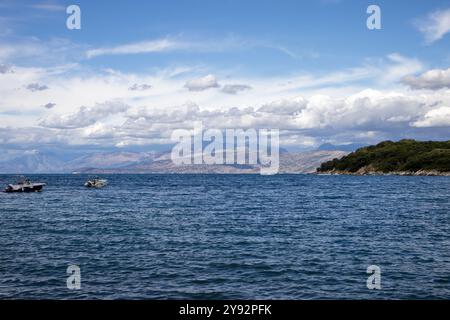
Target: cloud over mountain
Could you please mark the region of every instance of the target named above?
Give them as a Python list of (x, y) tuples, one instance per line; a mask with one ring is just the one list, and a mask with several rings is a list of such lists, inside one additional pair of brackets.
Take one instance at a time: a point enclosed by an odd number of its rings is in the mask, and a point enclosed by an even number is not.
[[(450, 102), (450, 98), (443, 99), (442, 94), (431, 97), (406, 95), (401, 93), (389, 93), (373, 90), (365, 90), (345, 98), (335, 98), (324, 95), (317, 95), (307, 98), (301, 96), (273, 101), (259, 106), (240, 108), (229, 108), (222, 110), (208, 110), (194, 103), (190, 103), (170, 108), (144, 107), (131, 107), (123, 116), (125, 121), (120, 125), (112, 126), (96, 125), (85, 132), (85, 139), (111, 139), (114, 143), (128, 145), (154, 143), (170, 143), (169, 137), (174, 129), (191, 129), (200, 121), (205, 128), (225, 129), (230, 128), (276, 128), (283, 132), (281, 142), (286, 144), (309, 145), (331, 138), (337, 134), (347, 138), (352, 136), (353, 141), (375, 138), (379, 136), (401, 136), (407, 132), (411, 135), (420, 134), (420, 129), (436, 127), (438, 115), (445, 116), (447, 111), (445, 104)], [(441, 119), (440, 125), (450, 124)]]

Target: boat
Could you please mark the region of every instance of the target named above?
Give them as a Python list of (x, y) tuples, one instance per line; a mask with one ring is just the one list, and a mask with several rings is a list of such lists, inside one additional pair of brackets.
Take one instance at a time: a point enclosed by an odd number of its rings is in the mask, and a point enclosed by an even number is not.
[(94, 177), (89, 179), (88, 180), (85, 184), (85, 187), (90, 188), (101, 188), (105, 187), (108, 183), (109, 182), (105, 179), (102, 179), (98, 177)]
[(34, 183), (29, 180), (30, 179), (24, 178), (13, 184), (9, 184), (4, 191), (4, 192), (8, 193), (23, 192), (39, 192), (47, 185), (44, 183)]

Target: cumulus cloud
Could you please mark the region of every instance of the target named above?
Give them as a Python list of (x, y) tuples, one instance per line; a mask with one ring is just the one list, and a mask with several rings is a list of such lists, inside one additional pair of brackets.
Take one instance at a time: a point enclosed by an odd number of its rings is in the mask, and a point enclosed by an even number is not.
[(190, 91), (201, 91), (206, 90), (212, 88), (218, 88), (219, 86), (218, 82), (215, 76), (211, 74), (207, 75), (207, 76), (195, 79), (190, 80), (186, 82), (185, 87), (186, 88)]
[[(436, 120), (431, 121), (433, 110), (450, 105), (450, 96), (443, 90), (414, 92), (398, 86), (399, 77), (422, 72), (420, 61), (394, 54), (375, 60), (367, 60), (359, 67), (314, 74), (296, 74), (284, 77), (256, 78), (237, 78), (225, 86), (212, 74), (198, 78), (191, 76), (205, 69), (191, 69), (187, 71), (159, 70), (153, 74), (135, 74), (109, 70), (103, 73), (91, 73), (60, 71), (55, 68), (35, 68), (14, 66), (14, 74), (0, 75), (0, 94), (1, 126), (28, 128), (39, 124), (53, 134), (87, 144), (108, 145), (151, 145), (157, 143), (169, 143), (172, 130), (180, 128), (193, 128), (195, 121), (201, 121), (207, 126), (213, 128), (279, 128), (284, 140), (290, 143), (301, 143), (300, 139), (315, 140), (334, 139), (338, 142), (377, 141), (384, 139), (394, 139), (398, 136), (411, 137), (421, 132), (427, 132), (426, 138), (431, 139), (444, 127), (432, 127)], [(27, 94), (15, 89), (26, 87), (31, 82), (39, 87), (44, 83), (50, 87), (44, 94)], [(150, 84), (156, 84), (149, 94), (140, 93)], [(382, 87), (381, 91), (367, 90), (360, 92), (365, 87)], [(48, 102), (57, 104), (57, 108), (50, 108), (44, 109)], [(200, 94), (195, 92), (219, 87)], [(102, 104), (95, 104), (99, 101), (115, 101)], [(253, 84), (250, 91), (245, 84)], [(184, 84), (187, 89), (181, 91)]]
[(258, 112), (270, 113), (274, 114), (274, 113), (282, 115), (292, 115), (290, 116), (298, 115), (307, 105), (307, 100), (300, 96), (293, 98), (287, 99), (283, 99), (275, 101), (265, 104), (259, 108)]
[(413, 89), (426, 89), (437, 90), (445, 88), (450, 88), (450, 68), (448, 69), (436, 69), (430, 70), (418, 76), (407, 76), (402, 79), (403, 83), (409, 86)]
[(422, 96), (409, 96), (399, 93), (392, 93), (388, 94), (374, 90), (366, 90), (346, 98), (334, 98), (324, 95), (316, 95), (309, 98), (299, 97), (274, 101), (258, 107), (236, 108), (230, 108), (226, 110), (205, 110), (194, 104), (188, 104), (174, 108), (166, 109), (141, 108), (127, 114), (126, 128), (135, 132), (147, 129), (153, 132), (163, 128), (183, 128), (191, 126), (196, 121), (202, 121), (204, 125), (213, 128), (277, 128), (281, 130), (289, 130), (313, 133), (318, 135), (335, 130), (344, 132), (348, 130), (357, 130), (362, 132), (379, 131), (387, 132), (411, 128), (411, 124), (419, 120), (428, 112), (440, 107), (437, 102)]
[(16, 145), (22, 148), (30, 147), (35, 148), (39, 144), (59, 144), (63, 146), (69, 144), (71, 138), (73, 142), (77, 137), (70, 137), (66, 135), (64, 131), (58, 131), (56, 132), (53, 130), (45, 128), (33, 127), (22, 128), (0, 127), (0, 145)]
[[(107, 102), (90, 107), (82, 107), (76, 112), (68, 114), (50, 116), (40, 122), (41, 128), (50, 130), (43, 133), (53, 132), (64, 143), (74, 142), (106, 146), (118, 146), (170, 144), (171, 133), (176, 129), (192, 129), (198, 122), (202, 122), (205, 128), (225, 129), (230, 128), (275, 128), (280, 130), (282, 144), (311, 146), (312, 141), (359, 142), (377, 142), (384, 139), (392, 139), (408, 137), (417, 138), (423, 133), (426, 140), (435, 137), (441, 138), (447, 136), (450, 125), (450, 108), (446, 106), (450, 101), (448, 97), (435, 91), (428, 95), (413, 95), (396, 92), (385, 92), (374, 90), (366, 90), (343, 98), (338, 98), (319, 94), (308, 97), (296, 96), (249, 107), (218, 109), (207, 109), (193, 102), (170, 107), (160, 106), (133, 107), (120, 102)], [(16, 138), (8, 134), (10, 142), (27, 138), (15, 130)]]
[(33, 92), (42, 91), (49, 89), (48, 86), (39, 84), (40, 83), (32, 83), (28, 85), (25, 88)]
[(152, 88), (152, 86), (148, 84), (134, 84), (128, 89), (131, 91), (143, 91), (148, 90)]
[[(443, 108), (440, 97), (412, 96), (394, 92), (389, 93), (372, 90), (365, 90), (345, 98), (335, 98), (324, 95), (317, 95), (307, 98), (301, 96), (273, 101), (259, 106), (208, 110), (194, 103), (189, 103), (169, 108), (141, 107), (130, 109), (124, 116), (126, 120), (119, 126), (110, 126), (98, 123), (86, 129), (84, 137), (93, 141), (100, 140), (104, 143), (107, 139), (116, 145), (142, 145), (154, 143), (170, 143), (171, 132), (176, 129), (191, 129), (200, 121), (207, 128), (225, 129), (230, 128), (276, 128), (281, 131), (281, 144), (311, 146), (311, 141), (322, 141), (332, 139), (339, 142), (354, 141), (366, 142), (370, 141), (377, 142), (383, 139), (392, 139), (408, 137), (419, 137), (424, 132), (428, 132), (428, 140), (431, 133), (442, 138), (450, 125), (448, 121), (448, 108)], [(436, 126), (441, 127), (437, 131)]]
[(51, 109), (55, 107), (57, 105), (54, 103), (48, 103), (44, 105), (44, 108), (49, 109)]
[(450, 127), (450, 107), (443, 106), (429, 111), (424, 115), (422, 119), (418, 120), (411, 124), (414, 125), (412, 126), (421, 128), (424, 127)]
[(418, 29), (425, 37), (426, 42), (429, 44), (441, 39), (450, 31), (450, 8), (445, 10), (438, 10), (431, 13), (425, 18), (420, 20), (416, 23)]
[(104, 119), (112, 115), (125, 112), (129, 107), (129, 106), (120, 102), (104, 102), (106, 103), (97, 104), (92, 107), (88, 107), (82, 106), (75, 114), (55, 115), (43, 120), (39, 124), (43, 127), (61, 129), (74, 129), (87, 127), (94, 124), (100, 120)]
[(229, 94), (236, 94), (242, 91), (250, 90), (251, 88), (251, 86), (239, 84), (227, 84), (229, 85), (224, 85), (222, 89), (222, 92)]
[(11, 65), (1, 64), (0, 65), (0, 74), (12, 73), (13, 71), (13, 69)]

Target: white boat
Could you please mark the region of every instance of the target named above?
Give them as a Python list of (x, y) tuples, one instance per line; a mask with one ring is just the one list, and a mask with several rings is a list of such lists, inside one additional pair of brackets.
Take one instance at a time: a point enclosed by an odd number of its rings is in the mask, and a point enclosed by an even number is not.
[(8, 193), (23, 192), (40, 192), (46, 184), (44, 183), (32, 183), (29, 179), (23, 178), (16, 183), (14, 184), (9, 184), (4, 191), (4, 192)]
[(85, 187), (90, 188), (101, 188), (105, 187), (108, 183), (109, 182), (105, 179), (101, 179), (98, 177), (94, 177), (92, 178), (91, 178), (85, 183)]

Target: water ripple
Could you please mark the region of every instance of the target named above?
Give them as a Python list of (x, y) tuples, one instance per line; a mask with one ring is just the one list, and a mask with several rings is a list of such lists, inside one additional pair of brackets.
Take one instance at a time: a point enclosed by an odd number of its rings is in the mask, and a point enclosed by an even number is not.
[[(352, 299), (450, 299), (450, 202), (449, 197), (450, 179), (446, 177), (366, 177), (279, 175), (273, 177), (230, 175), (107, 175), (111, 185), (102, 190), (83, 189), (84, 176), (47, 175), (30, 177), (48, 183), (45, 192), (37, 194), (0, 194), (0, 298), (65, 299), (326, 299), (334, 298)], [(374, 291), (366, 289), (366, 267), (374, 263), (382, 268), (382, 290)], [(71, 264), (80, 265), (82, 274), (82, 289), (74, 292), (66, 288), (66, 267)], [(12, 178), (7, 176), (0, 176), (1, 182)]]

